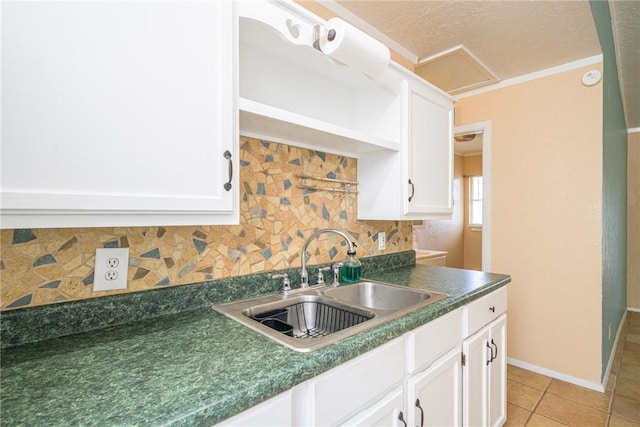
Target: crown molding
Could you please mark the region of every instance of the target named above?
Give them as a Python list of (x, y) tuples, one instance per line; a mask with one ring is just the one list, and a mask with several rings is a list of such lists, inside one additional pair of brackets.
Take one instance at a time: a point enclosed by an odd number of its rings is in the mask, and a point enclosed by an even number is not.
[(507, 79), (495, 84), (456, 95), (457, 98), (460, 99), (485, 93), (526, 82), (535, 80), (572, 70), (591, 65), (598, 64), (603, 62), (603, 54), (597, 55), (570, 62), (565, 64), (526, 74), (509, 79)]

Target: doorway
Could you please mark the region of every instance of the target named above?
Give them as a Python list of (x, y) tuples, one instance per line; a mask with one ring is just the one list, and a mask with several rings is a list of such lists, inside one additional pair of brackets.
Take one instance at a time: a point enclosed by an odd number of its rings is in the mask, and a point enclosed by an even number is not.
[[(492, 220), (491, 209), (491, 156), (492, 126), (491, 121), (483, 121), (454, 128), (454, 136), (469, 135), (476, 135), (475, 139), (480, 139), (480, 145), (475, 151), (481, 155), (481, 174), (482, 178), (481, 191), (482, 206), (481, 221), (481, 225), (474, 224), (469, 219), (469, 211), (468, 207), (470, 198), (466, 197), (465, 204), (467, 205), (465, 223), (466, 232), (465, 237), (468, 243), (474, 244), (468, 240), (473, 240), (474, 233), (481, 233), (481, 238), (475, 244), (479, 243), (481, 253), (479, 265), (483, 271), (491, 271), (491, 224)], [(472, 166), (466, 170), (471, 171), (470, 175), (478, 176), (478, 174), (472, 172), (477, 169)], [(471, 185), (471, 179), (467, 179), (467, 185)], [(469, 189), (470, 194), (472, 189)]]
[[(491, 231), (490, 189), (491, 177), (491, 144), (492, 134), (490, 121), (484, 121), (454, 128), (455, 145), (453, 194), (454, 202), (454, 212), (451, 220), (427, 221), (414, 224), (414, 249), (421, 251), (447, 251), (446, 266), (453, 267), (490, 271), (491, 263), (490, 243)], [(472, 192), (476, 201), (470, 197)]]

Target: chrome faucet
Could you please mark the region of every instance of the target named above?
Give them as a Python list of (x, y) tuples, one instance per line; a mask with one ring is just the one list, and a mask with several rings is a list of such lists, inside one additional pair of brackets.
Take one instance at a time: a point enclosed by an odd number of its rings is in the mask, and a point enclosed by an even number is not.
[(304, 288), (309, 286), (309, 281), (308, 272), (306, 268), (306, 258), (307, 248), (310, 242), (322, 234), (327, 233), (332, 233), (337, 234), (343, 238), (347, 243), (349, 247), (349, 251), (355, 252), (355, 242), (352, 237), (345, 233), (339, 230), (333, 229), (322, 229), (317, 231), (311, 236), (307, 240), (304, 244), (302, 248), (301, 265), (301, 287)]

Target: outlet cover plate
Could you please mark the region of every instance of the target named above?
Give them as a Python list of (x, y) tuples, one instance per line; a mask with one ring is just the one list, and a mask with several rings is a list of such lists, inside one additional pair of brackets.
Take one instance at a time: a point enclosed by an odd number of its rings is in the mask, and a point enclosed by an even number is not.
[(128, 268), (129, 248), (98, 248), (96, 251), (94, 277), (93, 291), (101, 291), (119, 289), (127, 289), (127, 278)]
[(378, 250), (385, 250), (386, 248), (386, 236), (384, 232), (378, 232)]

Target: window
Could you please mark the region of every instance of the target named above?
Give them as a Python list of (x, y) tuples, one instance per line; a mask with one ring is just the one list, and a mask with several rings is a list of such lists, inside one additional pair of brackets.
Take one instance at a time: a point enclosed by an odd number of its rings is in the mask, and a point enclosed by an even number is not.
[(469, 182), (469, 192), (470, 196), (469, 213), (469, 225), (476, 226), (481, 226), (483, 221), (482, 215), (483, 213), (483, 176), (471, 176)]

